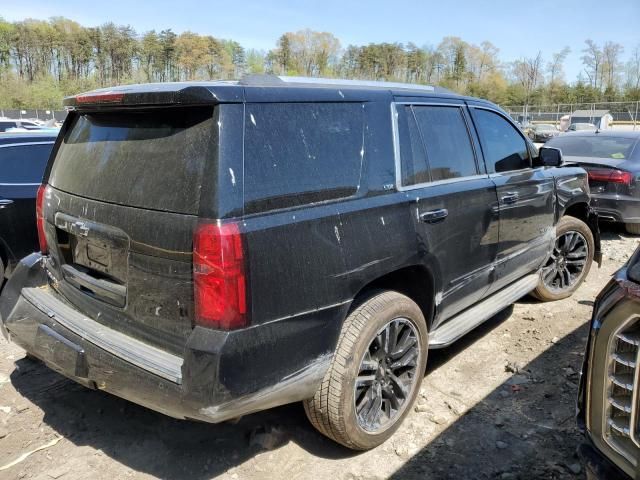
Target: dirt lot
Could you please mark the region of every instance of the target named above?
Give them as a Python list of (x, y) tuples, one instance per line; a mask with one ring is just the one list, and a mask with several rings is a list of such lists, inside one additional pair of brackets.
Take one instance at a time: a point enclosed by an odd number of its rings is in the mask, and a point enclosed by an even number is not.
[(24, 352), (0, 339), (0, 469), (38, 447), (47, 446), (11, 467), (0, 471), (0, 478), (72, 479), (79, 478), (109, 479), (132, 478), (200, 479), (329, 478), (334, 480), (394, 478), (469, 479), (582, 478), (581, 468), (574, 453), (580, 437), (575, 426), (574, 415), (578, 377), (593, 299), (611, 275), (630, 255), (638, 242), (619, 229), (603, 228), (604, 263), (601, 269), (593, 268), (586, 282), (573, 298), (547, 305), (526, 298), (498, 315), (451, 348), (431, 353), (418, 404), (398, 433), (389, 442), (370, 452), (355, 454), (335, 445), (315, 432), (306, 421), (301, 405), (292, 405), (246, 417), (235, 424), (210, 425), (174, 420), (103, 393), (83, 388), (24, 357)]

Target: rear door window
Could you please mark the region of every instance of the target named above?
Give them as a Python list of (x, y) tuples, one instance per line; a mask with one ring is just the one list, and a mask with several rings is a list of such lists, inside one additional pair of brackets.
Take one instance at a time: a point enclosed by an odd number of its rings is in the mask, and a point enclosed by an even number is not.
[(422, 184), (429, 182), (473, 176), (478, 173), (475, 155), (466, 122), (461, 107), (451, 106), (406, 105), (398, 108), (398, 122), (401, 163), (402, 185), (407, 186)]
[(0, 147), (0, 183), (15, 184), (38, 184), (42, 183), (42, 177), (52, 149), (53, 143), (44, 144), (20, 145), (5, 147)]
[(363, 144), (364, 106), (358, 103), (266, 103), (262, 104), (247, 104), (245, 113), (244, 182), (245, 214), (297, 206), (352, 196), (356, 193), (359, 185), (364, 149)]
[(473, 149), (461, 108), (445, 106), (414, 106), (413, 109), (426, 151), (427, 159), (431, 173), (431, 180), (435, 181), (477, 175), (477, 168)]
[(100, 112), (81, 114), (74, 118), (60, 145), (50, 176), (49, 182), (56, 188), (69, 193), (96, 200), (136, 207), (179, 213), (196, 214), (198, 210), (203, 171), (204, 166), (210, 155), (213, 124), (213, 109), (209, 107), (195, 107), (129, 111)]

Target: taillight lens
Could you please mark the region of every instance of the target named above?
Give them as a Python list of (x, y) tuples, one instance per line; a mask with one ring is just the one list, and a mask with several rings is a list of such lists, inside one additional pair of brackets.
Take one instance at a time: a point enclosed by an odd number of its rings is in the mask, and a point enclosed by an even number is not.
[(229, 330), (247, 326), (247, 311), (245, 266), (242, 237), (237, 223), (218, 224), (214, 223), (200, 223), (195, 231), (193, 241), (194, 289), (195, 313), (195, 320), (198, 325)]
[(602, 182), (615, 183), (630, 185), (633, 179), (633, 175), (629, 172), (624, 171), (616, 169), (590, 169), (588, 172), (588, 178), (593, 181), (598, 181)]
[(43, 211), (44, 209), (45, 193), (47, 185), (42, 183), (38, 189), (37, 193), (36, 202), (36, 217), (38, 238), (39, 242), (39, 246), (41, 253), (46, 254), (48, 253), (48, 246), (45, 234), (45, 221)]
[(80, 104), (93, 103), (116, 103), (121, 102), (124, 97), (124, 93), (118, 92), (106, 91), (108, 92), (101, 92), (82, 94), (75, 97), (76, 102)]

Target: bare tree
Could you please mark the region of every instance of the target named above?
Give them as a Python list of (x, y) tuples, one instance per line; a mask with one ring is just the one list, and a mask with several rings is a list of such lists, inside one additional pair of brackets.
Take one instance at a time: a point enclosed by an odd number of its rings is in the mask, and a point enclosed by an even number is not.
[(547, 71), (549, 75), (549, 83), (552, 87), (555, 84), (564, 80), (564, 75), (563, 66), (565, 61), (567, 57), (571, 51), (569, 47), (567, 46), (560, 51), (552, 54), (552, 59), (547, 65)]
[(536, 57), (525, 58), (517, 61), (512, 65), (513, 74), (517, 82), (524, 88), (525, 96), (525, 103), (528, 104), (532, 92), (538, 85), (542, 76), (541, 71), (543, 61), (541, 52), (538, 52)]
[(589, 80), (591, 86), (596, 89), (601, 88), (601, 82), (599, 83), (601, 79), (602, 73), (601, 74), (603, 59), (603, 51), (593, 40), (589, 39), (585, 41), (587, 46), (583, 51), (584, 55), (581, 57), (583, 64), (585, 67), (585, 72)]
[(627, 63), (626, 70), (626, 86), (631, 89), (638, 90), (640, 89), (640, 43), (633, 50), (629, 59)]
[(602, 52), (602, 74), (604, 87), (609, 90), (614, 89), (618, 83), (621, 67), (620, 56), (624, 50), (622, 45), (614, 42), (606, 42), (603, 47)]

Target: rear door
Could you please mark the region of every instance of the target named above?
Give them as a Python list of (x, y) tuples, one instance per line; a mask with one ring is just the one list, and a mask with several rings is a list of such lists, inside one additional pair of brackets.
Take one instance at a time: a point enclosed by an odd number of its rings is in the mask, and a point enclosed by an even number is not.
[[(48, 268), (54, 279), (54, 287), (82, 312), (97, 321), (155, 346), (180, 354), (192, 328), (193, 308), (192, 261), (192, 235), (197, 222), (205, 171), (216, 146), (213, 115), (216, 110), (210, 107), (168, 107), (154, 109), (101, 111), (74, 113), (67, 123), (50, 173), (44, 208), (47, 238), (51, 259)], [(207, 185), (216, 183), (211, 174)]]
[(428, 264), (437, 266), (441, 289), (437, 294), (439, 321), (450, 317), (479, 300), (487, 291), (492, 280), (492, 266), (498, 249), (498, 218), (495, 212), (497, 201), (495, 186), (478, 160), (475, 152), (479, 149), (470, 133), (468, 116), (464, 104), (396, 104), (400, 152), (400, 188), (413, 199), (411, 208), (417, 236), (418, 248)]
[(53, 146), (53, 140), (48, 141), (0, 145), (0, 241), (13, 259), (17, 260), (37, 250), (38, 244), (35, 217), (35, 204), (36, 192), (42, 181), (43, 174)]
[(471, 110), (482, 148), (486, 166), (492, 180), (496, 184), (500, 225), (500, 245), (496, 263), (496, 280), (491, 290), (497, 290), (540, 267), (555, 240), (555, 198), (554, 179), (550, 172), (542, 167), (532, 169), (532, 158), (527, 141), (519, 129), (500, 112), (482, 107), (472, 107)]

